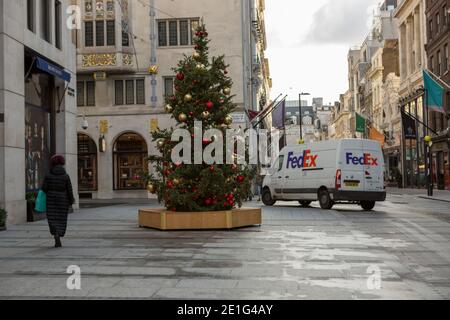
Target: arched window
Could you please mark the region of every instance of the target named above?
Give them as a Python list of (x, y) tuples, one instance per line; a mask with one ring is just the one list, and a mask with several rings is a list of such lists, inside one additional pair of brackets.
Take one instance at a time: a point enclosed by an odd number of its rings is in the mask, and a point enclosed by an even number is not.
[(98, 188), (98, 182), (97, 159), (97, 147), (95, 141), (88, 136), (84, 134), (78, 134), (78, 181), (79, 191), (96, 191)]
[(148, 171), (148, 161), (147, 163), (148, 152), (146, 141), (140, 135), (133, 133), (125, 133), (116, 140), (114, 147), (114, 190), (145, 190), (145, 184), (141, 180), (142, 175)]

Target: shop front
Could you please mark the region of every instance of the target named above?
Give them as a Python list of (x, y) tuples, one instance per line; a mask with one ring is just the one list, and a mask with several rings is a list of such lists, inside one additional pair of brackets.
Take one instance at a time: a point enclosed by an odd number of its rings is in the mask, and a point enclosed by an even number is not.
[(85, 134), (79, 133), (77, 137), (78, 145), (78, 184), (80, 196), (82, 198), (92, 198), (92, 193), (98, 191), (98, 179), (97, 146), (95, 142), (92, 138)]
[(450, 154), (449, 150), (450, 144), (450, 134), (446, 134), (440, 136), (433, 139), (431, 153), (432, 151), (432, 168), (433, 184), (435, 189), (442, 190), (450, 190)]
[(51, 157), (56, 151), (56, 115), (62, 112), (63, 100), (65, 94), (66, 82), (70, 82), (70, 75), (61, 68), (42, 58), (30, 51), (25, 50), (25, 69), (27, 73), (25, 77), (25, 161), (26, 168), (25, 175), (27, 193), (37, 193), (41, 187), (46, 174), (50, 168), (49, 162)]

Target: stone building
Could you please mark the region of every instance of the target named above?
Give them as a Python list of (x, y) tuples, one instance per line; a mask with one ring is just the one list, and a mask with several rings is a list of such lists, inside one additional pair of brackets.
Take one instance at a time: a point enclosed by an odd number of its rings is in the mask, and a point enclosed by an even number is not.
[[(259, 111), (268, 101), (271, 83), (268, 59), (263, 55), (266, 45), (263, 0), (188, 0), (180, 2), (161, 0), (135, 1), (127, 0), (79, 0), (82, 17), (82, 26), (77, 38), (78, 108), (78, 132), (80, 196), (103, 199), (145, 197), (149, 196), (139, 178), (147, 168), (145, 160), (148, 155), (157, 152), (150, 133), (157, 128), (166, 128), (176, 125), (164, 111), (165, 101), (164, 97), (173, 93), (174, 73), (172, 69), (184, 56), (194, 53), (193, 38), (193, 29), (203, 20), (207, 27), (211, 41), (210, 52), (211, 56), (224, 54), (227, 62), (230, 66), (228, 71), (234, 82), (232, 93), (239, 110), (233, 115), (234, 125), (246, 127), (245, 109)], [(270, 128), (270, 118), (266, 119), (265, 127)]]
[(26, 193), (38, 191), (49, 168), (49, 158), (56, 153), (64, 155), (67, 160), (67, 170), (72, 179), (75, 191), (77, 187), (76, 170), (77, 157), (76, 134), (76, 101), (75, 97), (76, 79), (75, 47), (72, 41), (71, 32), (66, 26), (66, 10), (69, 4), (69, 0), (0, 0), (0, 176), (0, 206), (8, 211), (8, 222), (12, 224), (27, 222), (27, 212)]
[[(423, 70), (427, 68), (427, 61), (425, 49), (426, 38), (425, 11), (425, 0), (402, 0), (395, 12), (399, 30), (400, 79), (401, 79), (399, 94), (401, 108), (422, 122), (426, 119), (426, 112), (423, 101), (424, 92), (423, 87)], [(425, 128), (418, 121), (417, 126), (417, 139), (402, 139), (402, 167), (403, 185), (406, 187), (425, 187), (426, 181), (424, 144)]]
[(369, 119), (372, 120), (370, 125), (380, 132), (384, 134), (385, 138), (384, 150), (387, 176), (389, 178), (392, 173), (400, 170), (401, 132), (401, 120), (400, 111), (398, 107), (399, 73), (399, 65), (398, 40), (392, 39), (385, 41), (384, 47), (377, 50), (372, 58), (371, 67), (367, 75), (370, 80), (372, 88), (372, 107), (369, 113)]
[(433, 180), (436, 188), (441, 189), (450, 189), (450, 157), (449, 153), (450, 137), (449, 121), (450, 109), (450, 62), (449, 57), (450, 35), (450, 0), (433, 0), (435, 1), (426, 0), (427, 41), (426, 48), (428, 63), (428, 68), (440, 81), (441, 85), (445, 88), (444, 101), (444, 107), (445, 113), (431, 112), (429, 121), (430, 125), (438, 134), (433, 137), (433, 144), (432, 148), (433, 160)]

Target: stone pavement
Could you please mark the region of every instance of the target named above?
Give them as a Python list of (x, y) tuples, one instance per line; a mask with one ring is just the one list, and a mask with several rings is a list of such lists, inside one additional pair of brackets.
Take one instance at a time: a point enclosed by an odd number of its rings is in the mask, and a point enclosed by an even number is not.
[[(446, 203), (393, 195), (373, 212), (367, 213), (354, 206), (338, 206), (332, 211), (322, 211), (315, 205), (311, 208), (301, 208), (293, 203), (280, 203), (276, 207), (263, 209), (264, 226), (230, 231), (197, 231), (163, 232), (137, 228), (137, 211), (141, 205), (123, 205), (84, 209), (70, 216), (68, 233), (61, 249), (54, 249), (45, 221), (11, 227), (7, 232), (0, 232), (0, 297), (4, 299), (107, 298), (180, 299), (450, 299), (450, 216)], [(81, 267), (81, 290), (68, 290), (66, 284), (68, 277), (67, 268), (72, 265)], [(379, 278), (381, 289), (376, 287)]]

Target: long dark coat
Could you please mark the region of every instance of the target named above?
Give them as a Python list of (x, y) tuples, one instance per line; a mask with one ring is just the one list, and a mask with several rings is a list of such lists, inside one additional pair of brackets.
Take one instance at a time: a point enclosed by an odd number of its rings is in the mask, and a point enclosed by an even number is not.
[(47, 217), (51, 233), (54, 237), (56, 235), (64, 238), (66, 231), (68, 214), (70, 206), (74, 204), (75, 200), (74, 199), (71, 181), (63, 166), (55, 166), (46, 176), (41, 190), (47, 194)]

